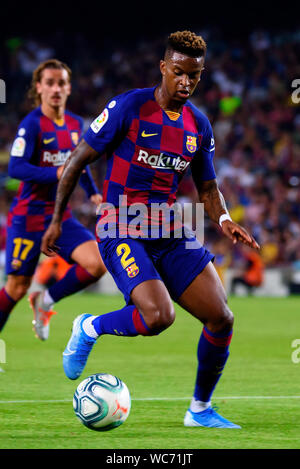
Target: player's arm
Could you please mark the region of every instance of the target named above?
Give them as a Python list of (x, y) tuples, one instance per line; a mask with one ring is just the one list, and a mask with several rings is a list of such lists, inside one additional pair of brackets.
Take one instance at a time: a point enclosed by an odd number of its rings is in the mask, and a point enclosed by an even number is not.
[(49, 184), (57, 182), (59, 179), (63, 169), (62, 167), (57, 168), (53, 167), (40, 167), (30, 163), (35, 150), (39, 129), (38, 125), (34, 120), (28, 117), (23, 120), (18, 129), (17, 134), (11, 149), (10, 159), (8, 167), (8, 172), (10, 177), (21, 180), (21, 181), (30, 182), (41, 184)]
[[(87, 196), (90, 200), (92, 202), (97, 206), (102, 203), (102, 196), (92, 176), (89, 166), (87, 166), (80, 176), (79, 183), (82, 188), (85, 192)], [(83, 119), (78, 116), (77, 116), (80, 128), (80, 133), (81, 137), (79, 141), (79, 143), (82, 139), (82, 137), (84, 129), (84, 123)]]
[(75, 187), (82, 172), (86, 166), (94, 161), (99, 157), (99, 153), (88, 145), (83, 139), (72, 153), (66, 162), (63, 173), (60, 179), (57, 190), (55, 207), (51, 223), (43, 237), (41, 248), (41, 251), (48, 256), (54, 256), (57, 250), (55, 243), (61, 233), (61, 226), (63, 214), (65, 210), (70, 197)]
[[(210, 219), (220, 225), (224, 234), (235, 244), (240, 241), (255, 249), (259, 249), (259, 246), (252, 236), (242, 227), (234, 222), (230, 219), (224, 198), (218, 186), (215, 172), (213, 164), (213, 160), (215, 145), (211, 125), (207, 122), (200, 149), (193, 159), (191, 166), (192, 176), (198, 192), (200, 202), (204, 204), (204, 208)], [(227, 214), (227, 219), (220, 222), (220, 217)]]
[(102, 195), (101, 195), (99, 190), (95, 183), (93, 178), (89, 167), (87, 166), (81, 175), (79, 181), (80, 186), (83, 188), (91, 202), (98, 206), (102, 201)]

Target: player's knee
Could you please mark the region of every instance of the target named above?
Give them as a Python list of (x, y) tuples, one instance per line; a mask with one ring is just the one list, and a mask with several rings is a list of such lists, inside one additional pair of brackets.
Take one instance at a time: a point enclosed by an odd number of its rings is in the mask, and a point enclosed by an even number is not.
[(104, 264), (100, 264), (97, 262), (90, 266), (90, 274), (94, 276), (94, 277), (98, 279), (101, 278), (106, 271)]
[(26, 295), (31, 283), (31, 279), (26, 279), (15, 277), (10, 277), (6, 285), (6, 289), (9, 294), (15, 301), (19, 301)]
[(94, 279), (99, 279), (106, 271), (106, 269), (103, 263), (102, 263), (97, 260), (90, 260), (84, 267), (84, 269), (92, 276), (96, 278)]
[(29, 288), (29, 285), (25, 284), (21, 284), (17, 286), (15, 290), (15, 296), (18, 301), (20, 300), (26, 295)]
[(220, 307), (219, 313), (214, 321), (214, 328), (216, 332), (223, 331), (231, 331), (233, 327), (234, 321), (234, 316), (232, 312), (228, 306), (226, 302), (224, 302)]
[(154, 304), (150, 311), (148, 309), (147, 314), (145, 320), (146, 323), (151, 332), (155, 334), (161, 332), (171, 326), (175, 319), (175, 312), (172, 304), (167, 303), (166, 305), (155, 306)]
[(225, 309), (224, 307), (223, 321), (223, 325), (224, 325), (223, 329), (232, 330), (234, 322), (234, 315), (226, 303)]

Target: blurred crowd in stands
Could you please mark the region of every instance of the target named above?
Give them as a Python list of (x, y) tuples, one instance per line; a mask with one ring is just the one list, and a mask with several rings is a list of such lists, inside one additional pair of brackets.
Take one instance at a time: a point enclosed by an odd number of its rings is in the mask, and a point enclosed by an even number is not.
[[(208, 117), (212, 123), (216, 143), (215, 166), (220, 187), (233, 219), (251, 231), (262, 247), (261, 256), (266, 266), (300, 265), (300, 105), (292, 100), (292, 81), (300, 77), (300, 31), (288, 32), (255, 31), (248, 38), (230, 39), (223, 38), (221, 30), (196, 31), (207, 41), (208, 49), (205, 67), (200, 84), (192, 100)], [(86, 128), (113, 96), (136, 87), (142, 88), (154, 85), (160, 81), (159, 63), (164, 47), (166, 36), (162, 35), (133, 44), (120, 40), (105, 40), (102, 44), (81, 34), (74, 33), (67, 38), (61, 33), (57, 33), (48, 38), (14, 37), (6, 40), (2, 47), (0, 62), (0, 77), (6, 81), (7, 103), (0, 105), (0, 252), (5, 247), (5, 217), (18, 182), (8, 179), (7, 164), (10, 149), (19, 121), (32, 109), (26, 95), (34, 68), (45, 59), (55, 57), (66, 62), (73, 70), (72, 93), (67, 107), (84, 118)], [(205, 242), (216, 255), (217, 264), (237, 265), (242, 255), (221, 236), (218, 228), (207, 220)], [(94, 231), (94, 208), (86, 199), (81, 189), (76, 189), (71, 201), (73, 209), (80, 220)], [(180, 185), (179, 200), (197, 200), (195, 189), (189, 172)], [(105, 160), (100, 160), (91, 167), (100, 190), (104, 179)]]

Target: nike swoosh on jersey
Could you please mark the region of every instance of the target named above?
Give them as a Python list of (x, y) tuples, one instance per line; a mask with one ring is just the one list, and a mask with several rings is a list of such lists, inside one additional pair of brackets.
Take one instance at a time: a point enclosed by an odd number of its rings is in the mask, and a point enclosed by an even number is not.
[(147, 137), (154, 136), (158, 135), (158, 133), (146, 134), (144, 130), (141, 135), (143, 137)]
[(43, 142), (44, 144), (48, 144), (55, 140), (55, 137), (48, 139), (44, 139)]

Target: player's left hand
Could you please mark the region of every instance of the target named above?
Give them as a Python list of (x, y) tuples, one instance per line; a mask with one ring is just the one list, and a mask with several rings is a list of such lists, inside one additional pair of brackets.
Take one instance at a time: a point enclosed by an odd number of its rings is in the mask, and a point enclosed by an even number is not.
[(94, 194), (90, 197), (90, 201), (96, 205), (97, 208), (102, 202), (103, 198), (101, 194), (97, 193), (95, 194)]
[(222, 227), (221, 227), (223, 232), (228, 238), (232, 240), (233, 244), (236, 244), (237, 242), (241, 242), (245, 244), (254, 249), (259, 250), (260, 248), (259, 244), (256, 241), (244, 228), (234, 222), (229, 220), (226, 220), (222, 222)]

